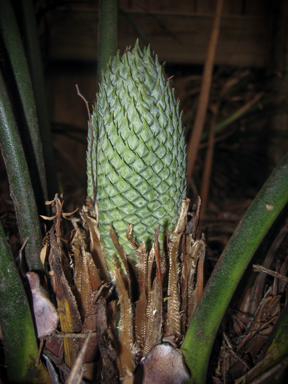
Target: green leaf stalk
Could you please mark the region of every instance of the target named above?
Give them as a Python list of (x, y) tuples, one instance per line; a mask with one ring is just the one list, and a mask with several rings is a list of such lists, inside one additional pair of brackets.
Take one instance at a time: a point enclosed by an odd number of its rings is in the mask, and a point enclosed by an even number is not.
[(45, 162), (45, 170), (47, 178), (48, 199), (50, 200), (54, 198), (55, 194), (59, 191), (54, 159), (52, 137), (47, 104), (46, 89), (44, 78), (44, 73), (37, 28), (34, 9), (32, 0), (21, 0), (21, 14), (23, 21), (23, 26), (27, 59), (30, 71), (34, 94), (35, 94), (35, 100), (41, 138), (42, 143), (46, 143), (43, 146), (43, 150)]
[(27, 237), (29, 238), (25, 251), (26, 260), (29, 270), (39, 270), (43, 271), (43, 267), (40, 260), (40, 254), (42, 243), (42, 237), (41, 233), (38, 213), (33, 190), (27, 165), (17, 127), (3, 78), (0, 72), (0, 126), (1, 148), (8, 176), (10, 188), (10, 193), (14, 203), (21, 241), (23, 244)]
[[(0, 0), (0, 30), (9, 58), (17, 86), (28, 130), (23, 131), (22, 139), (25, 141), (24, 146), (33, 182), (33, 186), (38, 204), (44, 206), (44, 202), (48, 199), (43, 151), (39, 128), (35, 99), (27, 63), (17, 23), (10, 0)], [(24, 130), (25, 123), (20, 128)]]
[(118, 0), (99, 0), (99, 32), (98, 55), (98, 66), (97, 70), (98, 76), (98, 82), (100, 82), (101, 78), (103, 72), (105, 72), (110, 58), (116, 54), (118, 47)]
[(235, 231), (223, 252), (206, 286), (192, 319), (184, 341), (181, 348), (184, 355), (185, 361), (190, 371), (191, 375), (190, 383), (199, 384), (204, 384), (206, 381), (207, 369), (212, 348), (218, 329), (231, 299), (240, 280), (252, 257), (270, 228), (285, 205), (288, 201), (288, 153), (277, 167), (263, 186), (241, 221)]
[(1, 222), (0, 224), (0, 305), (1, 309), (0, 314), (0, 321), (3, 339), (7, 369), (7, 378), (10, 383), (50, 383), (51, 379), (41, 363), (36, 368), (35, 364), (38, 354), (38, 349), (37, 340), (34, 329), (33, 321), (25, 291), (22, 283), (11, 251), (9, 246)]

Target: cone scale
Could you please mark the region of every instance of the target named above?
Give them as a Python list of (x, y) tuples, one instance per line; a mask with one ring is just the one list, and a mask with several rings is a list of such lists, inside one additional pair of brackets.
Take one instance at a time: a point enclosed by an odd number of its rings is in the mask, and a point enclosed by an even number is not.
[(174, 92), (157, 57), (150, 50), (150, 46), (141, 51), (137, 40), (134, 49), (126, 51), (121, 58), (119, 53), (110, 61), (102, 78), (92, 116), (92, 131), (88, 131), (87, 171), (88, 179), (88, 195), (92, 200), (96, 198), (101, 239), (106, 255), (109, 269), (113, 269), (113, 255), (117, 253), (109, 236), (109, 227), (111, 223), (120, 243), (127, 255), (131, 255), (132, 260), (136, 261), (136, 255), (126, 236), (128, 225), (133, 224), (133, 235), (138, 243), (145, 241), (148, 246), (153, 243), (157, 226), (161, 227), (159, 236), (160, 248), (166, 231), (172, 231), (175, 227), (180, 212), (182, 200), (186, 195), (186, 150), (179, 105)]

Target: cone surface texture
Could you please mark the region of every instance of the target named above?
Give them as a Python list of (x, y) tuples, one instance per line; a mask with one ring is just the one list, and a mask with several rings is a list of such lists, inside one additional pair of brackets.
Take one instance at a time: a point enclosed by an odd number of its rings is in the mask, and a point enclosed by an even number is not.
[(112, 263), (113, 256), (116, 252), (109, 235), (109, 227), (111, 223), (126, 254), (131, 254), (132, 260), (136, 260), (135, 252), (126, 237), (128, 224), (133, 224), (133, 236), (140, 245), (144, 240), (149, 246), (154, 242), (156, 227), (160, 226), (159, 244), (161, 248), (165, 231), (172, 231), (176, 226), (181, 207), (181, 200), (186, 197), (186, 149), (178, 101), (176, 101), (174, 92), (157, 57), (151, 52), (149, 47), (142, 52), (136, 41), (135, 49), (126, 51), (121, 58), (119, 53), (110, 61), (102, 78), (92, 116), (92, 130), (89, 128), (87, 159), (88, 195), (93, 201), (96, 196), (98, 211), (100, 237), (106, 253), (109, 268), (113, 268)]

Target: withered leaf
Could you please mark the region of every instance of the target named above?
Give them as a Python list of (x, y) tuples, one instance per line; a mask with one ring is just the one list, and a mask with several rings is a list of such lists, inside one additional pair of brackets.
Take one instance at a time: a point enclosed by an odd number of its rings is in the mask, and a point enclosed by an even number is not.
[(106, 300), (102, 297), (100, 297), (97, 303), (96, 308), (96, 321), (97, 341), (99, 348), (102, 360), (102, 371), (101, 375), (103, 384), (104, 383), (118, 384), (117, 370), (115, 366), (116, 365), (117, 355), (115, 348), (113, 347), (114, 341), (111, 332), (109, 332), (107, 325), (107, 318), (106, 313), (107, 307)]
[(91, 217), (83, 211), (80, 214), (83, 220), (83, 222), (87, 224), (89, 230), (90, 236), (89, 235), (90, 241), (90, 252), (97, 268), (100, 272), (100, 277), (103, 281), (108, 282), (110, 281), (107, 265), (104, 252), (100, 241), (100, 237), (97, 222), (94, 218)]
[(187, 199), (183, 199), (182, 202), (181, 210), (176, 228), (175, 227), (174, 233), (181, 233), (184, 231), (187, 221), (187, 215), (189, 207), (190, 201), (190, 199), (186, 198)]
[(139, 247), (139, 245), (136, 240), (133, 236), (132, 231), (133, 233), (133, 227), (130, 223), (130, 225), (128, 225), (128, 229), (127, 230), (126, 236), (128, 240), (134, 249), (137, 250)]
[(131, 298), (131, 282), (132, 280), (127, 258), (125, 253), (119, 243), (118, 240), (117, 236), (111, 224), (110, 225), (110, 229), (109, 227), (110, 235), (111, 239), (120, 257), (125, 269), (126, 275), (127, 273), (128, 283), (128, 293)]
[[(97, 330), (96, 327), (97, 321), (102, 323), (98, 325), (98, 330), (99, 332), (99, 327), (103, 326), (105, 330), (101, 329), (101, 333), (102, 332), (106, 331), (107, 327), (106, 317), (103, 321), (103, 315), (99, 319), (99, 308), (98, 311), (98, 320), (97, 317), (97, 307), (98, 303), (97, 302), (101, 296), (104, 288), (109, 288), (105, 283), (99, 290), (91, 293), (89, 306), (83, 323), (82, 329), (82, 333), (86, 333), (90, 331), (94, 332)], [(84, 360), (85, 363), (90, 363), (95, 362), (98, 357), (99, 353), (97, 342), (97, 338), (92, 336), (86, 352)], [(83, 344), (83, 340), (79, 340), (79, 348)], [(104, 302), (101, 302), (103, 306)]]
[(182, 238), (182, 244), (181, 265), (182, 263), (181, 270), (181, 311), (182, 315), (181, 324), (181, 331), (184, 336), (186, 330), (187, 314), (187, 305), (188, 300), (187, 293), (188, 288), (187, 285), (187, 274), (186, 253), (186, 238), (184, 235)]
[(191, 323), (190, 322), (198, 302), (198, 291), (196, 285), (197, 277), (196, 273), (197, 263), (199, 259), (204, 260), (205, 254), (206, 245), (204, 239), (194, 241), (190, 234), (186, 239), (186, 255), (185, 259), (187, 264), (187, 324)]
[(120, 304), (120, 315), (119, 338), (119, 355), (122, 367), (121, 374), (125, 371), (126, 368), (133, 372), (134, 370), (134, 355), (133, 351), (134, 347), (133, 320), (133, 314), (131, 300), (124, 282), (122, 274), (120, 268), (116, 268), (114, 273), (115, 275), (115, 280), (118, 291), (119, 300)]
[(180, 337), (181, 333), (181, 326), (180, 303), (180, 298), (179, 275), (179, 270), (178, 253), (179, 243), (181, 238), (181, 234), (173, 233), (173, 234), (169, 248), (169, 270), (168, 293), (167, 314), (167, 318), (165, 332), (166, 330), (166, 336), (172, 337), (176, 340)]
[(137, 348), (139, 351), (137, 355), (137, 359), (138, 361), (142, 358), (143, 354), (144, 344), (146, 332), (146, 320), (147, 298), (147, 259), (148, 257), (144, 241), (137, 250), (138, 262), (138, 266), (140, 278), (140, 295), (138, 301), (136, 302), (135, 323), (135, 337)]
[[(67, 333), (76, 333), (81, 331), (82, 325), (81, 320), (76, 301), (64, 274), (61, 261), (61, 250), (54, 232), (54, 225), (49, 232), (50, 236), (50, 242), (51, 248), (49, 257), (53, 273), (51, 276), (52, 282), (55, 292), (61, 327), (62, 332)], [(70, 368), (76, 357), (78, 346), (76, 340), (64, 338), (64, 343), (65, 361)]]
[[(158, 244), (158, 238), (159, 230), (156, 230), (155, 241), (155, 245), (150, 252), (148, 264), (148, 274), (147, 278), (148, 282), (147, 305), (146, 314), (146, 334), (144, 348), (143, 353), (144, 351), (144, 357), (154, 345), (160, 343), (162, 336), (162, 304), (163, 300), (162, 283), (160, 260)], [(151, 268), (149, 265), (150, 262), (152, 264), (153, 259), (150, 255), (155, 256), (156, 264), (156, 278), (155, 276), (152, 286), (152, 290), (150, 284), (152, 266)]]
[(81, 317), (85, 318), (86, 314), (90, 301), (90, 296), (92, 292), (99, 289), (101, 285), (100, 278), (97, 269), (90, 253), (86, 251), (85, 244), (84, 233), (77, 229), (74, 237), (73, 242), (72, 248), (74, 257), (74, 279), (76, 287), (78, 293), (77, 298), (78, 304), (80, 309)]
[[(95, 330), (96, 332), (96, 311), (97, 307), (96, 303), (97, 299), (99, 296), (98, 292), (92, 292), (90, 298), (90, 304), (86, 313), (86, 315), (82, 328), (82, 333), (86, 333), (90, 331), (94, 332)], [(88, 363), (95, 362), (98, 354), (97, 342), (97, 338), (96, 337), (92, 337), (88, 346), (87, 349), (84, 360), (84, 363)], [(79, 346), (80, 348), (82, 343), (83, 345), (83, 340), (79, 340)]]

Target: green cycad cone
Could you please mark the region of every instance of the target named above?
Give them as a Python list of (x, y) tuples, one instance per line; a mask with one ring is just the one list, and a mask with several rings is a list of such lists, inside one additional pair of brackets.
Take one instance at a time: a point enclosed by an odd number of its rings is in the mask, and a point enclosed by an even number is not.
[(157, 56), (151, 53), (149, 47), (142, 52), (137, 41), (134, 50), (127, 50), (121, 58), (119, 52), (109, 63), (100, 83), (92, 118), (93, 134), (89, 129), (87, 160), (88, 188), (88, 196), (97, 201), (99, 217), (99, 229), (107, 257), (108, 266), (113, 269), (112, 260), (115, 250), (109, 235), (109, 226), (112, 225), (125, 252), (136, 260), (132, 247), (126, 237), (128, 224), (133, 224), (133, 235), (138, 243), (153, 243), (157, 225), (161, 227), (159, 239), (160, 247), (166, 230), (172, 231), (176, 225), (181, 206), (181, 199), (185, 198), (186, 176), (186, 151), (179, 106), (169, 82), (166, 78), (163, 67), (159, 64)]

